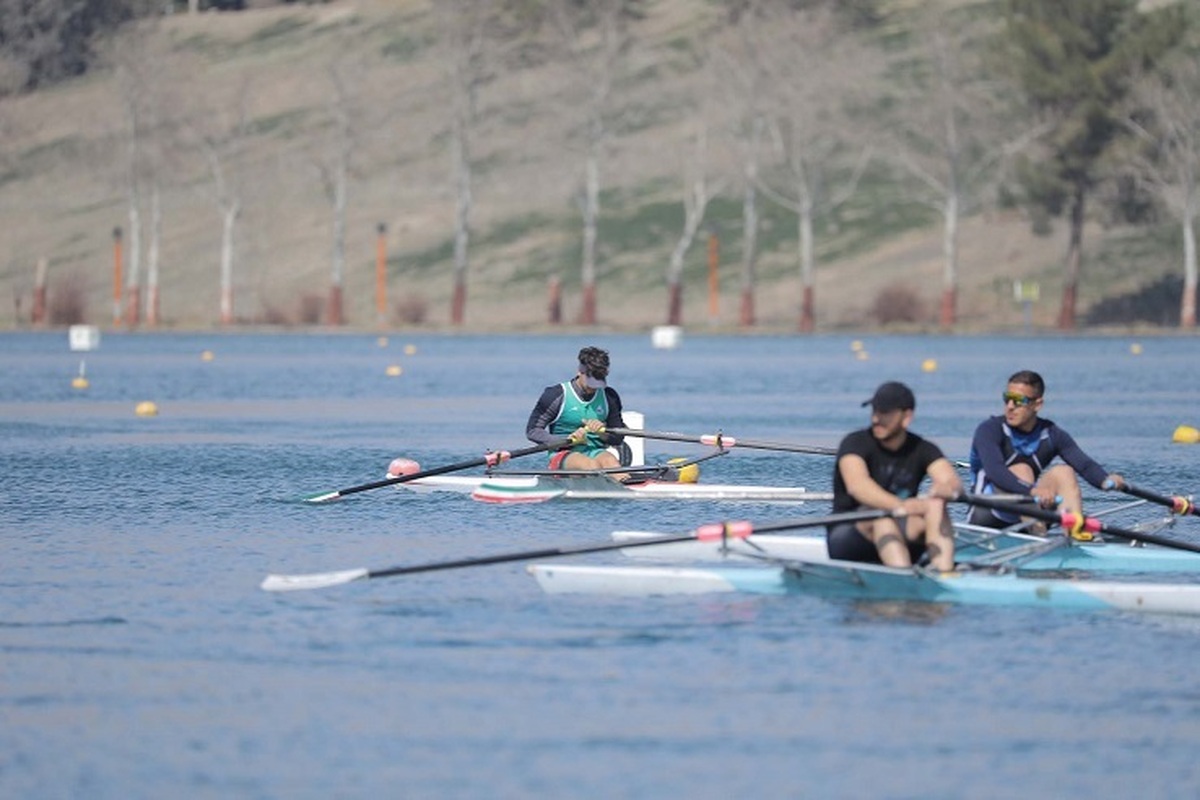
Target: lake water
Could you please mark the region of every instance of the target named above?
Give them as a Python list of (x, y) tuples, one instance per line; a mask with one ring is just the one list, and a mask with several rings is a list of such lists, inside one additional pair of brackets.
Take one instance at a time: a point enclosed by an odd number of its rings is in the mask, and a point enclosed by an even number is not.
[[(655, 350), (648, 335), (516, 336), (348, 335), (105, 335), (98, 351), (72, 354), (64, 332), (0, 335), (0, 425), (6, 478), (0, 499), (0, 796), (13, 798), (248, 797), (864, 797), (868, 798), (1195, 797), (1200, 793), (1200, 620), (1038, 610), (852, 604), (812, 597), (719, 596), (637, 599), (545, 596), (518, 563), (367, 581), (320, 591), (274, 595), (258, 589), (265, 574), (397, 565), (606, 541), (613, 528), (687, 531), (701, 523), (741, 517), (764, 522), (828, 508), (601, 501), (503, 507), (385, 488), (315, 507), (301, 497), (378, 480), (391, 459), (402, 454), (429, 468), (524, 446), (523, 423), (541, 388), (572, 376), (578, 347), (596, 343), (612, 353), (611, 382), (651, 429), (830, 446), (867, 419), (860, 404), (883, 379), (908, 381), (919, 397), (915, 428), (963, 459), (975, 423), (998, 410), (1005, 377), (1019, 368), (1039, 369), (1049, 382), (1045, 415), (1060, 422), (1104, 465), (1162, 493), (1200, 488), (1200, 448), (1170, 443), (1178, 424), (1200, 425), (1200, 338), (866, 338), (856, 359), (850, 337), (686, 337), (678, 350)], [(703, 481), (799, 484), (827, 492), (833, 465), (827, 457), (739, 449), (703, 465)], [(650, 441), (651, 459), (702, 454), (698, 445)], [(1169, 534), (1200, 541), (1200, 521), (1189, 517)], [(85, 357), (89, 389), (70, 386)], [(158, 417), (134, 415), (141, 401), (157, 403)], [(622, 556), (604, 553), (576, 560), (618, 564)]]

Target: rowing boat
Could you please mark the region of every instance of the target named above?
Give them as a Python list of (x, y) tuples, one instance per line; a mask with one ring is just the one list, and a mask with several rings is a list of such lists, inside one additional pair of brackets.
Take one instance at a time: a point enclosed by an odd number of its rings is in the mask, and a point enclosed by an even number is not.
[(695, 500), (778, 503), (802, 503), (808, 501), (832, 499), (829, 493), (815, 493), (799, 487), (688, 483), (650, 479), (636, 483), (623, 483), (603, 473), (558, 473), (469, 476), (436, 476), (399, 484), (403, 488), (417, 492), (455, 492), (468, 494), (476, 501), (500, 504), (538, 503), (556, 499), (675, 500)]
[(649, 566), (605, 566), (533, 564), (527, 568), (545, 592), (553, 594), (572, 593), (641, 596), (738, 592), (765, 595), (812, 594), (830, 598), (1037, 607), (1077, 610), (1115, 609), (1170, 614), (1200, 614), (1200, 584), (1139, 583), (1023, 577), (1016, 574), (961, 573), (946, 577), (919, 570), (829, 560), (824, 562), (786, 561), (763, 566), (715, 566), (693, 567)]
[[(1154, 546), (1132, 546), (1121, 543), (1098, 542), (1050, 541), (1041, 537), (1017, 533), (990, 536), (985, 544), (966, 541), (961, 534), (978, 531), (977, 526), (958, 525), (960, 535), (956, 553), (960, 561), (979, 565), (1001, 561), (1026, 571), (1067, 571), (1087, 573), (1119, 573), (1132, 574), (1200, 572), (1200, 556), (1189, 552)], [(692, 540), (631, 548), (620, 552), (632, 558), (681, 562), (735, 559), (740, 561), (769, 559), (824, 562), (829, 560), (824, 537), (813, 536), (756, 534), (742, 539), (731, 539), (725, 542)], [(664, 533), (645, 531), (614, 531), (611, 536), (615, 542), (639, 542), (664, 537)]]

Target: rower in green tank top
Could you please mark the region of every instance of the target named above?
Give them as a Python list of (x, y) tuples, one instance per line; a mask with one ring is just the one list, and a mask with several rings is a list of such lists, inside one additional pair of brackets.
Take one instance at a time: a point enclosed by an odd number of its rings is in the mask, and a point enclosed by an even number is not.
[[(527, 424), (527, 438), (541, 445), (566, 435), (572, 439), (572, 447), (554, 453), (550, 460), (550, 469), (581, 470), (607, 469), (621, 466), (620, 461), (606, 448), (621, 445), (623, 437), (607, 431), (616, 428), (624, 428), (621, 401), (617, 391), (607, 385), (609, 358), (607, 351), (594, 347), (585, 347), (579, 351), (577, 373), (571, 380), (545, 388), (530, 415)], [(620, 480), (625, 476), (617, 474), (612, 477)]]

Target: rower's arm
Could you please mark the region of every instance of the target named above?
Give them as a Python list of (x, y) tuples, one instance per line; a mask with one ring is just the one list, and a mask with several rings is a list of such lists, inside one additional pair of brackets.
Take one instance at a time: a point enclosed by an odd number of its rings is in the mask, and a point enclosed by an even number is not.
[(1003, 431), (1000, 425), (989, 419), (977, 427), (971, 447), (978, 455), (982, 470), (988, 480), (1000, 491), (1005, 493), (1027, 495), (1031, 492), (1033, 484), (1022, 481), (1010, 470), (1005, 462), (1002, 449)]
[(526, 435), (529, 440), (538, 444), (548, 444), (556, 438), (548, 429), (558, 414), (563, 402), (563, 393), (560, 385), (546, 387), (529, 416), (526, 429)]
[(883, 509), (891, 511), (900, 508), (903, 504), (903, 500), (880, 485), (870, 475), (866, 461), (858, 454), (848, 453), (838, 458), (838, 467), (848, 493), (860, 504), (867, 507)]
[(948, 460), (943, 457), (932, 462), (927, 469), (927, 473), (931, 481), (930, 494), (945, 499), (955, 499), (962, 495), (963, 489), (962, 481), (955, 466)]

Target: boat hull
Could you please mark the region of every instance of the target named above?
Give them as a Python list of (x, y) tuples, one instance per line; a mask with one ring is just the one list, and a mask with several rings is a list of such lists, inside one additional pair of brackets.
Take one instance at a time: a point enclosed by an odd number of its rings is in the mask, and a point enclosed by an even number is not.
[(801, 487), (755, 486), (727, 484), (684, 483), (652, 480), (641, 483), (626, 485), (602, 475), (587, 475), (564, 477), (548, 475), (525, 476), (436, 476), (403, 483), (397, 485), (416, 492), (448, 491), (469, 494), (475, 501), (500, 504), (540, 503), (556, 499), (675, 500), (693, 500), (795, 504), (818, 500), (830, 500), (830, 494), (810, 492)]
[(1069, 610), (1120, 610), (1169, 614), (1200, 615), (1200, 584), (1131, 583), (1104, 581), (1029, 578), (1008, 574), (962, 574), (950, 577), (935, 576), (918, 571), (836, 561), (756, 566), (669, 567), (665, 566), (596, 566), (533, 564), (527, 568), (544, 591), (553, 594), (594, 594), (636, 596), (724, 593), (771, 595), (809, 594), (841, 599), (907, 601), (977, 605), (1041, 607)]
[[(1200, 572), (1200, 554), (1154, 546), (1137, 547), (1114, 543), (1065, 543), (1061, 546), (1019, 562), (1019, 569), (1026, 571), (1061, 571), (1134, 574), (1173, 573), (1185, 574)], [(824, 537), (817, 536), (760, 534), (741, 539), (732, 539), (725, 543), (717, 542), (685, 541), (666, 544), (633, 547), (620, 551), (631, 558), (682, 562), (687, 561), (758, 560), (769, 559), (820, 562), (829, 561)], [(1020, 547), (1038, 541), (1029, 537), (1009, 535), (992, 541), (986, 550), (970, 546), (960, 546), (956, 552), (959, 562), (1003, 552), (1005, 548)], [(634, 543), (668, 535), (649, 531), (614, 531), (613, 541)]]

